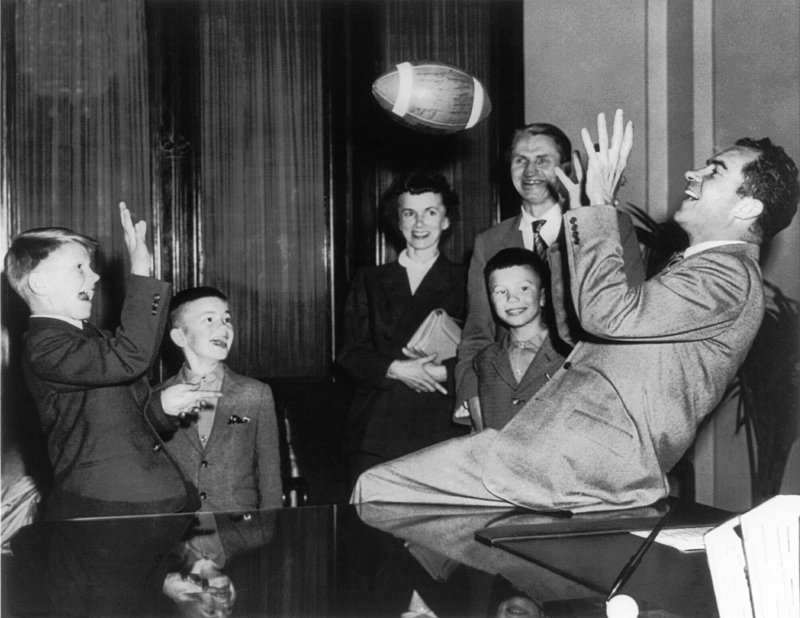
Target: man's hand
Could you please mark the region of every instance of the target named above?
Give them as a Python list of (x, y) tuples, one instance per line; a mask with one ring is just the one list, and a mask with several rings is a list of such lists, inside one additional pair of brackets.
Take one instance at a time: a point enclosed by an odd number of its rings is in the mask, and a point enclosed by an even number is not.
[(435, 362), (436, 354), (432, 354), (419, 358), (411, 359), (406, 361), (398, 360), (392, 362), (387, 372), (387, 377), (391, 379), (395, 379), (400, 381), (413, 390), (417, 392), (431, 392), (438, 391), (443, 394), (447, 394), (446, 389), (430, 374), (426, 365)]
[[(598, 114), (598, 143), (594, 143), (587, 128), (582, 129), (581, 135), (588, 161), (585, 177), (585, 192), (591, 205), (614, 204), (616, 192), (620, 185), (626, 163), (632, 147), (633, 139), (633, 127), (630, 121), (625, 125), (622, 110), (618, 109), (615, 114), (611, 140), (609, 144), (605, 114)], [(574, 193), (578, 191), (583, 173), (580, 158), (573, 155), (573, 164), (578, 181), (577, 186), (561, 171), (557, 169), (556, 173), (569, 192), (571, 200)]]
[(603, 113), (598, 114), (597, 126), (598, 130), (598, 147), (596, 148), (587, 129), (582, 129), (581, 136), (588, 159), (588, 165), (586, 173), (586, 192), (591, 204), (612, 204), (632, 147), (633, 139), (633, 129), (631, 120), (624, 124), (622, 110), (618, 109), (615, 114), (610, 145), (608, 137), (606, 119)]
[(129, 210), (124, 202), (120, 202), (119, 206), (122, 226), (124, 231), (124, 236), (131, 260), (131, 273), (137, 275), (146, 276), (150, 276), (152, 272), (152, 256), (146, 244), (146, 234), (147, 224), (145, 220), (140, 221), (134, 226), (131, 215)]
[(575, 182), (559, 167), (555, 167), (555, 172), (560, 181), (561, 187), (565, 190), (567, 207), (569, 209), (577, 208), (583, 205), (583, 168), (579, 151), (572, 151), (572, 165), (577, 181)]
[(197, 415), (201, 410), (214, 404), (222, 394), (221, 391), (199, 390), (199, 384), (176, 384), (166, 388), (160, 392), (161, 403), (165, 413), (170, 416)]

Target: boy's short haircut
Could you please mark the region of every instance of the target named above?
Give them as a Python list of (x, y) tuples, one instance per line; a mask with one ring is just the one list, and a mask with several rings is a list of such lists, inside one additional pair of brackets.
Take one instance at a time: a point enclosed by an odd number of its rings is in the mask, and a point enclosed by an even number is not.
[(228, 302), (227, 296), (219, 290), (210, 286), (200, 286), (185, 289), (175, 295), (172, 300), (170, 305), (169, 320), (170, 328), (176, 328), (180, 327), (185, 305), (191, 302), (205, 298), (218, 298), (223, 301)]
[(530, 268), (537, 275), (541, 289), (547, 289), (549, 270), (536, 253), (527, 249), (519, 247), (511, 247), (503, 249), (489, 259), (484, 269), (484, 275), (487, 288), (488, 289), (490, 276), (494, 271), (509, 268), (516, 266), (524, 266)]
[(27, 230), (14, 238), (4, 260), (4, 268), (11, 287), (21, 296), (27, 300), (24, 285), (27, 276), (44, 260), (53, 252), (68, 243), (76, 243), (84, 247), (91, 257), (99, 244), (95, 239), (63, 227), (48, 227)]

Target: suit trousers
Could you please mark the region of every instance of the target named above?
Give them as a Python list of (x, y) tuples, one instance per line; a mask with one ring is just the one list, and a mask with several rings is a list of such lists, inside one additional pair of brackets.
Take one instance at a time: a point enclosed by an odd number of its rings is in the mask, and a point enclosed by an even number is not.
[(485, 456), (498, 433), (495, 429), (486, 429), (478, 433), (448, 440), (372, 468), (360, 476), (351, 496), (351, 503), (376, 502), (388, 502), (449, 505), (504, 506), (514, 505), (490, 493), (483, 484), (482, 475)]

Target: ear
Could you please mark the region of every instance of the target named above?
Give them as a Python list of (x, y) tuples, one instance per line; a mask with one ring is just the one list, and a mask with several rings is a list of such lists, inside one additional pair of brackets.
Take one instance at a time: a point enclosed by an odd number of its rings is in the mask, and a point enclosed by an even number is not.
[(449, 217), (445, 216), (443, 223), (442, 229), (443, 231), (449, 229), (450, 225), (450, 221)]
[(187, 344), (185, 335), (181, 329), (176, 327), (170, 330), (170, 337), (173, 342), (180, 348), (184, 348)]
[(540, 291), (540, 308), (544, 308), (546, 304), (546, 291), (542, 288)]
[(27, 284), (29, 288), (35, 295), (40, 296), (47, 295), (50, 288), (48, 279), (40, 272), (35, 270), (28, 274), (27, 280)]
[(734, 217), (741, 220), (747, 220), (751, 221), (761, 215), (764, 209), (762, 200), (751, 197), (744, 197), (739, 202), (733, 212)]

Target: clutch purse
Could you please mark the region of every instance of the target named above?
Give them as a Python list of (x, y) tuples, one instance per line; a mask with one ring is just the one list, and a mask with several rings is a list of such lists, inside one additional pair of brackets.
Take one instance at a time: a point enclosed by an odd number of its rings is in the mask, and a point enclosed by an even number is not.
[(457, 347), (461, 337), (461, 328), (451, 316), (442, 308), (432, 310), (408, 342), (407, 347), (411, 349), (417, 349), (429, 354), (437, 354), (436, 362), (440, 362), (456, 356)]

